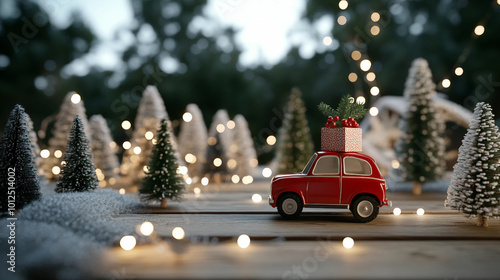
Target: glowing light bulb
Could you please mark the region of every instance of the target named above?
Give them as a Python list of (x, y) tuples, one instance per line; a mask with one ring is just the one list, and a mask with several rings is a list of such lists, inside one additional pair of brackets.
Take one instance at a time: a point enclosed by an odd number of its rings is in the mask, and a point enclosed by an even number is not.
[(216, 127), (217, 132), (222, 133), (225, 131), (225, 126), (222, 124), (218, 124)]
[(120, 188), (119, 190), (119, 194), (124, 195), (126, 192), (124, 188)]
[(131, 124), (130, 121), (126, 120), (124, 120), (121, 124), (122, 128), (125, 130), (129, 130), (131, 128)]
[(395, 169), (398, 169), (400, 166), (400, 162), (397, 160), (392, 160), (391, 163), (391, 167)]
[(371, 107), (369, 110), (370, 115), (373, 116), (377, 116), (379, 112), (379, 110), (375, 107)]
[(348, 2), (345, 0), (341, 0), (338, 5), (341, 10), (343, 10), (347, 9), (348, 5)]
[(483, 25), (477, 25), (474, 30), (474, 32), (477, 36), (481, 36), (483, 33), (484, 35), (485, 29)]
[(230, 129), (234, 129), (236, 125), (234, 121), (233, 120), (229, 120), (226, 124), (227, 128)]
[(192, 183), (192, 178), (188, 177), (185, 179), (186, 184), (191, 185)]
[(235, 174), (235, 175), (232, 176), (231, 179), (234, 184), (235, 184), (239, 183), (240, 179), (240, 178), (239, 176)]
[(401, 215), (402, 212), (400, 208), (394, 208), (393, 210), (393, 214), (397, 216)]
[(347, 23), (347, 19), (346, 17), (342, 15), (343, 16), (339, 16), (337, 19), (337, 23), (340, 25), (345, 25)]
[(61, 170), (60, 171), (60, 167), (58, 166), (54, 166), (52, 169), (52, 173), (55, 175), (59, 175)]
[(179, 227), (175, 227), (172, 231), (172, 235), (175, 239), (180, 240), (184, 238), (185, 237), (185, 233), (183, 229), (184, 228)]
[(142, 223), (140, 227), (140, 231), (143, 235), (148, 236), (149, 236), (153, 233), (154, 229), (154, 225), (151, 222), (147, 221), (143, 223)]
[(154, 133), (150, 131), (147, 131), (145, 134), (145, 138), (148, 140), (152, 140), (154, 137)]
[(358, 98), (357, 96), (356, 103), (361, 104), (365, 104), (366, 100), (363, 96), (359, 96)]
[(376, 12), (374, 12), (370, 15), (372, 16), (370, 17), (373, 22), (378, 22), (380, 19), (380, 14)]
[(249, 235), (243, 234), (239, 236), (237, 240), (237, 245), (241, 248), (243, 249), (248, 248), (251, 242)]
[(425, 210), (422, 208), (418, 208), (416, 213), (418, 214), (416, 215), (423, 216), (425, 214)]
[(462, 67), (458, 67), (455, 69), (455, 73), (457, 76), (461, 76), (464, 72), (463, 68)]
[(362, 58), (360, 57), (362, 56), (360, 51), (356, 50), (354, 50), (351, 54), (351, 58), (356, 61)]
[(351, 72), (348, 76), (349, 81), (352, 82), (356, 82), (358, 78), (357, 74), (352, 72), (352, 74)]
[(40, 156), (43, 158), (48, 158), (50, 155), (50, 151), (48, 149), (44, 149), (40, 152)]
[(187, 112), (185, 113), (184, 113), (182, 117), (185, 122), (189, 122), (192, 121), (193, 117), (191, 113)]
[(251, 184), (253, 181), (253, 177), (249, 175), (245, 176), (242, 179), (242, 183), (246, 185), (249, 184)]
[(54, 156), (57, 158), (61, 158), (63, 154), (62, 152), (63, 151), (57, 150), (54, 152)]
[(443, 79), (442, 82), (442, 87), (445, 88), (449, 88), (451, 85), (451, 81), (448, 79)]
[(187, 163), (191, 163), (192, 164), (196, 163), (197, 159), (196, 156), (190, 153), (189, 153), (185, 155), (185, 160)]
[(135, 146), (133, 150), (134, 154), (136, 154), (137, 155), (141, 153), (141, 148), (138, 146), (136, 146), (136, 148)]
[(344, 248), (349, 249), (351, 249), (354, 245), (354, 240), (350, 237), (345, 237), (343, 240), (342, 244)]
[(120, 241), (120, 244), (121, 248), (127, 251), (131, 250), (135, 247), (136, 243), (136, 240), (134, 236), (128, 235), (127, 236), (123, 236)]
[(376, 25), (375, 25), (370, 28), (370, 32), (373, 36), (377, 36), (380, 32), (380, 27)]
[(333, 41), (331, 37), (329, 36), (325, 36), (323, 39), (323, 43), (325, 46), (329, 46), (331, 45)]
[(129, 141), (125, 141), (124, 143), (123, 141), (122, 147), (126, 150), (127, 150), (131, 148), (131, 143)]
[(262, 201), (262, 196), (259, 194), (253, 194), (252, 196), (252, 200), (254, 203), (258, 203)]
[(188, 168), (185, 166), (179, 166), (177, 170), (178, 173), (184, 175), (188, 173)]
[(201, 184), (204, 186), (208, 185), (209, 181), (210, 180), (206, 177), (203, 177), (201, 180)]
[(81, 100), (81, 96), (79, 94), (75, 93), (71, 96), (71, 102), (74, 104), (78, 104)]
[(371, 82), (375, 80), (376, 77), (375, 73), (371, 72), (370, 72), (368, 73), (367, 73), (366, 77), (367, 81)]
[(273, 135), (269, 135), (266, 139), (267, 144), (271, 146), (275, 145), (277, 140), (275, 136)]
[(201, 193), (201, 189), (197, 187), (196, 186), (193, 190), (194, 194), (200, 194)]
[(216, 167), (220, 167), (222, 164), (222, 160), (219, 158), (215, 158), (213, 161), (214, 166)]
[(272, 176), (272, 170), (269, 168), (267, 167), (263, 169), (262, 174), (265, 178), (268, 178)]
[(374, 96), (377, 96), (380, 92), (379, 88), (377, 86), (373, 86), (370, 90), (370, 94)]
[(367, 59), (365, 59), (360, 62), (360, 68), (361, 70), (366, 72), (367, 71), (371, 68), (371, 62)]

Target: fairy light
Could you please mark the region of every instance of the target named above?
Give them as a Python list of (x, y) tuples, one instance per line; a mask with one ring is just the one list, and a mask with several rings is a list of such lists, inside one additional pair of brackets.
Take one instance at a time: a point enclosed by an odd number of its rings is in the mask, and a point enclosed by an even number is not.
[(245, 176), (242, 179), (242, 183), (246, 185), (249, 184), (251, 184), (253, 181), (253, 177), (249, 175)]
[(225, 126), (222, 124), (218, 124), (216, 127), (217, 132), (222, 133), (225, 131)]
[(372, 116), (377, 116), (379, 112), (378, 108), (374, 107), (371, 107), (369, 110), (369, 114)]
[(443, 79), (441, 83), (443, 88), (449, 88), (451, 86), (451, 82), (450, 80), (446, 78), (447, 79)]
[(201, 180), (201, 184), (204, 186), (207, 186), (209, 182), (209, 179), (207, 177), (203, 177)]
[(139, 146), (135, 146), (133, 150), (134, 154), (139, 155), (141, 152), (141, 148)]
[(345, 237), (342, 242), (343, 247), (347, 249), (351, 249), (354, 245), (354, 241), (353, 238), (349, 237)]
[(60, 167), (58, 166), (54, 166), (52, 169), (52, 173), (55, 175), (59, 175), (61, 170), (60, 171)]
[(271, 146), (275, 145), (277, 141), (276, 137), (273, 135), (269, 135), (266, 139), (267, 144)]
[(455, 71), (455, 75), (460, 76), (464, 73), (464, 71), (462, 67), (456, 67), (454, 73)]
[(376, 25), (375, 25), (370, 28), (370, 32), (373, 36), (377, 36), (380, 32), (380, 27)]
[(356, 82), (358, 78), (357, 74), (353, 72), (349, 74), (348, 77), (349, 81), (352, 82)]
[(140, 227), (140, 231), (143, 235), (148, 236), (150, 236), (154, 231), (154, 226), (151, 222), (147, 221), (146, 221), (142, 223)]
[(359, 96), (358, 98), (357, 96), (356, 103), (360, 104), (364, 105), (362, 104), (365, 104), (366, 100), (365, 97), (361, 96)]
[(351, 54), (351, 58), (356, 61), (357, 61), (362, 58), (360, 57), (362, 56), (360, 51), (356, 50), (354, 50)]
[(262, 174), (265, 178), (268, 178), (272, 176), (272, 170), (268, 167), (267, 167), (263, 169)]
[(54, 156), (57, 158), (61, 158), (63, 153), (62, 152), (61, 150), (57, 150), (54, 152)]
[(366, 72), (366, 71), (370, 70), (371, 66), (371, 62), (367, 59), (365, 59), (360, 62), (360, 68), (361, 70)]
[(485, 27), (482, 25), (477, 25), (474, 30), (475, 35), (479, 36), (483, 35), (485, 31)]
[(425, 210), (422, 208), (418, 208), (416, 212), (418, 216), (423, 216), (425, 214)]
[(150, 131), (147, 131), (145, 134), (145, 138), (148, 140), (152, 140), (154, 137), (154, 133)]
[(372, 82), (376, 79), (376, 77), (375, 73), (371, 72), (370, 72), (368, 73), (367, 73), (366, 77), (367, 81)]
[(193, 117), (191, 113), (187, 112), (185, 113), (184, 113), (182, 117), (185, 122), (187, 122), (187, 123), (192, 121)]
[(190, 153), (189, 153), (185, 155), (185, 160), (187, 163), (191, 163), (192, 164), (196, 163), (197, 159), (196, 156)]
[(222, 160), (219, 158), (215, 158), (213, 161), (214, 166), (216, 167), (220, 167), (222, 164)]
[(124, 188), (120, 188), (119, 190), (119, 194), (124, 195), (126, 192)]
[(391, 165), (392, 168), (394, 169), (398, 169), (400, 166), (400, 162), (397, 160), (392, 160)]
[(136, 244), (136, 240), (134, 236), (128, 235), (127, 236), (123, 236), (120, 241), (120, 244), (121, 248), (127, 251), (129, 251), (133, 249), (134, 248)]
[(192, 178), (188, 177), (185, 179), (185, 181), (187, 185), (191, 185), (192, 183)]
[(372, 88), (371, 86), (370, 93), (372, 96), (377, 96), (380, 92), (379, 88), (377, 86), (373, 86)]
[(121, 127), (125, 130), (129, 130), (131, 128), (131, 124), (130, 121), (126, 120), (125, 120), (121, 123)]
[(226, 124), (227, 128), (232, 130), (233, 129), (235, 128), (236, 124), (233, 120), (229, 120)]
[(184, 239), (185, 235), (185, 230), (184, 232), (183, 228), (179, 227), (175, 227), (172, 231), (172, 235), (175, 239), (180, 240)]
[(81, 96), (79, 94), (75, 93), (71, 96), (71, 102), (74, 104), (78, 104), (81, 100)]
[(227, 162), (227, 167), (232, 170), (233, 169), (235, 169), (237, 165), (237, 161), (234, 159), (229, 159)]
[(378, 22), (380, 19), (380, 14), (378, 12), (374, 12), (370, 15), (372, 16), (370, 17), (373, 22)]
[(249, 163), (251, 167), (257, 167), (258, 165), (258, 160), (255, 158), (251, 158), (253, 159), (250, 159)]
[(330, 46), (332, 44), (333, 40), (330, 36), (325, 36), (323, 39), (323, 44), (326, 46)]
[(195, 195), (199, 195), (201, 193), (201, 189), (197, 187), (196, 186), (193, 190), (193, 191)]
[(188, 168), (185, 166), (179, 166), (177, 170), (178, 173), (184, 175), (188, 173)]
[(42, 151), (41, 149), (40, 156), (43, 158), (48, 158), (50, 155), (50, 151), (47, 149), (43, 149)]
[(340, 25), (345, 25), (347, 23), (347, 19), (346, 17), (342, 15), (343, 16), (339, 16), (337, 19), (337, 23)]
[(240, 182), (240, 178), (239, 176), (235, 174), (235, 176), (234, 174), (231, 178), (231, 181), (235, 184), (239, 183)]
[(397, 216), (401, 215), (402, 212), (400, 208), (395, 208), (393, 209), (393, 213), (396, 217)]
[(248, 248), (251, 242), (249, 235), (243, 234), (239, 236), (237, 240), (237, 245), (241, 248), (243, 249)]
[(341, 10), (343, 10), (347, 9), (348, 5), (348, 2), (345, 0), (341, 0), (338, 5)]
[(262, 200), (262, 196), (259, 194), (253, 194), (252, 197), (252, 201), (255, 203), (260, 203)]
[(125, 141), (124, 143), (123, 141), (122, 147), (126, 150), (127, 150), (131, 148), (131, 143), (129, 141)]

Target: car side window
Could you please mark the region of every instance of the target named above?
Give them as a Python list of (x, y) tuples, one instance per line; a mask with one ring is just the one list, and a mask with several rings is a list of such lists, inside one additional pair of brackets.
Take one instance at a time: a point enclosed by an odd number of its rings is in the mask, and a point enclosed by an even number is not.
[(371, 175), (372, 173), (371, 167), (369, 163), (367, 161), (353, 157), (345, 157), (344, 160), (344, 173), (350, 175)]
[(335, 175), (339, 174), (339, 158), (336, 156), (323, 156), (317, 161), (313, 171), (314, 176), (315, 175)]

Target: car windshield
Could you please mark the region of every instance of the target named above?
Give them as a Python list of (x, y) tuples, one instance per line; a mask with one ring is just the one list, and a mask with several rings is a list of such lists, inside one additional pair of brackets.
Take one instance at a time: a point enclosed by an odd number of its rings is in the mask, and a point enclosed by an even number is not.
[(302, 172), (302, 174), (307, 174), (309, 171), (313, 163), (317, 156), (318, 155), (314, 154), (313, 155), (306, 166), (305, 167)]

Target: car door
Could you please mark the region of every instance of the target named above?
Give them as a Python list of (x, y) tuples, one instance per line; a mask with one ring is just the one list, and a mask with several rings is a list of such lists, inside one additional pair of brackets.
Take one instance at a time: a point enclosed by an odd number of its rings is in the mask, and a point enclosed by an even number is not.
[(311, 170), (307, 191), (307, 204), (320, 204), (318, 205), (336, 204), (340, 204), (340, 194), (341, 190), (340, 181), (340, 164), (339, 157), (334, 155), (325, 155), (318, 159), (312, 171)]
[(344, 174), (342, 178), (342, 196), (341, 203), (345, 204), (349, 203), (349, 198), (354, 197), (352, 196), (359, 192), (359, 190), (365, 186), (370, 183), (372, 173), (372, 169), (370, 163), (363, 159), (358, 158), (351, 156), (347, 156), (343, 158), (343, 164)]

